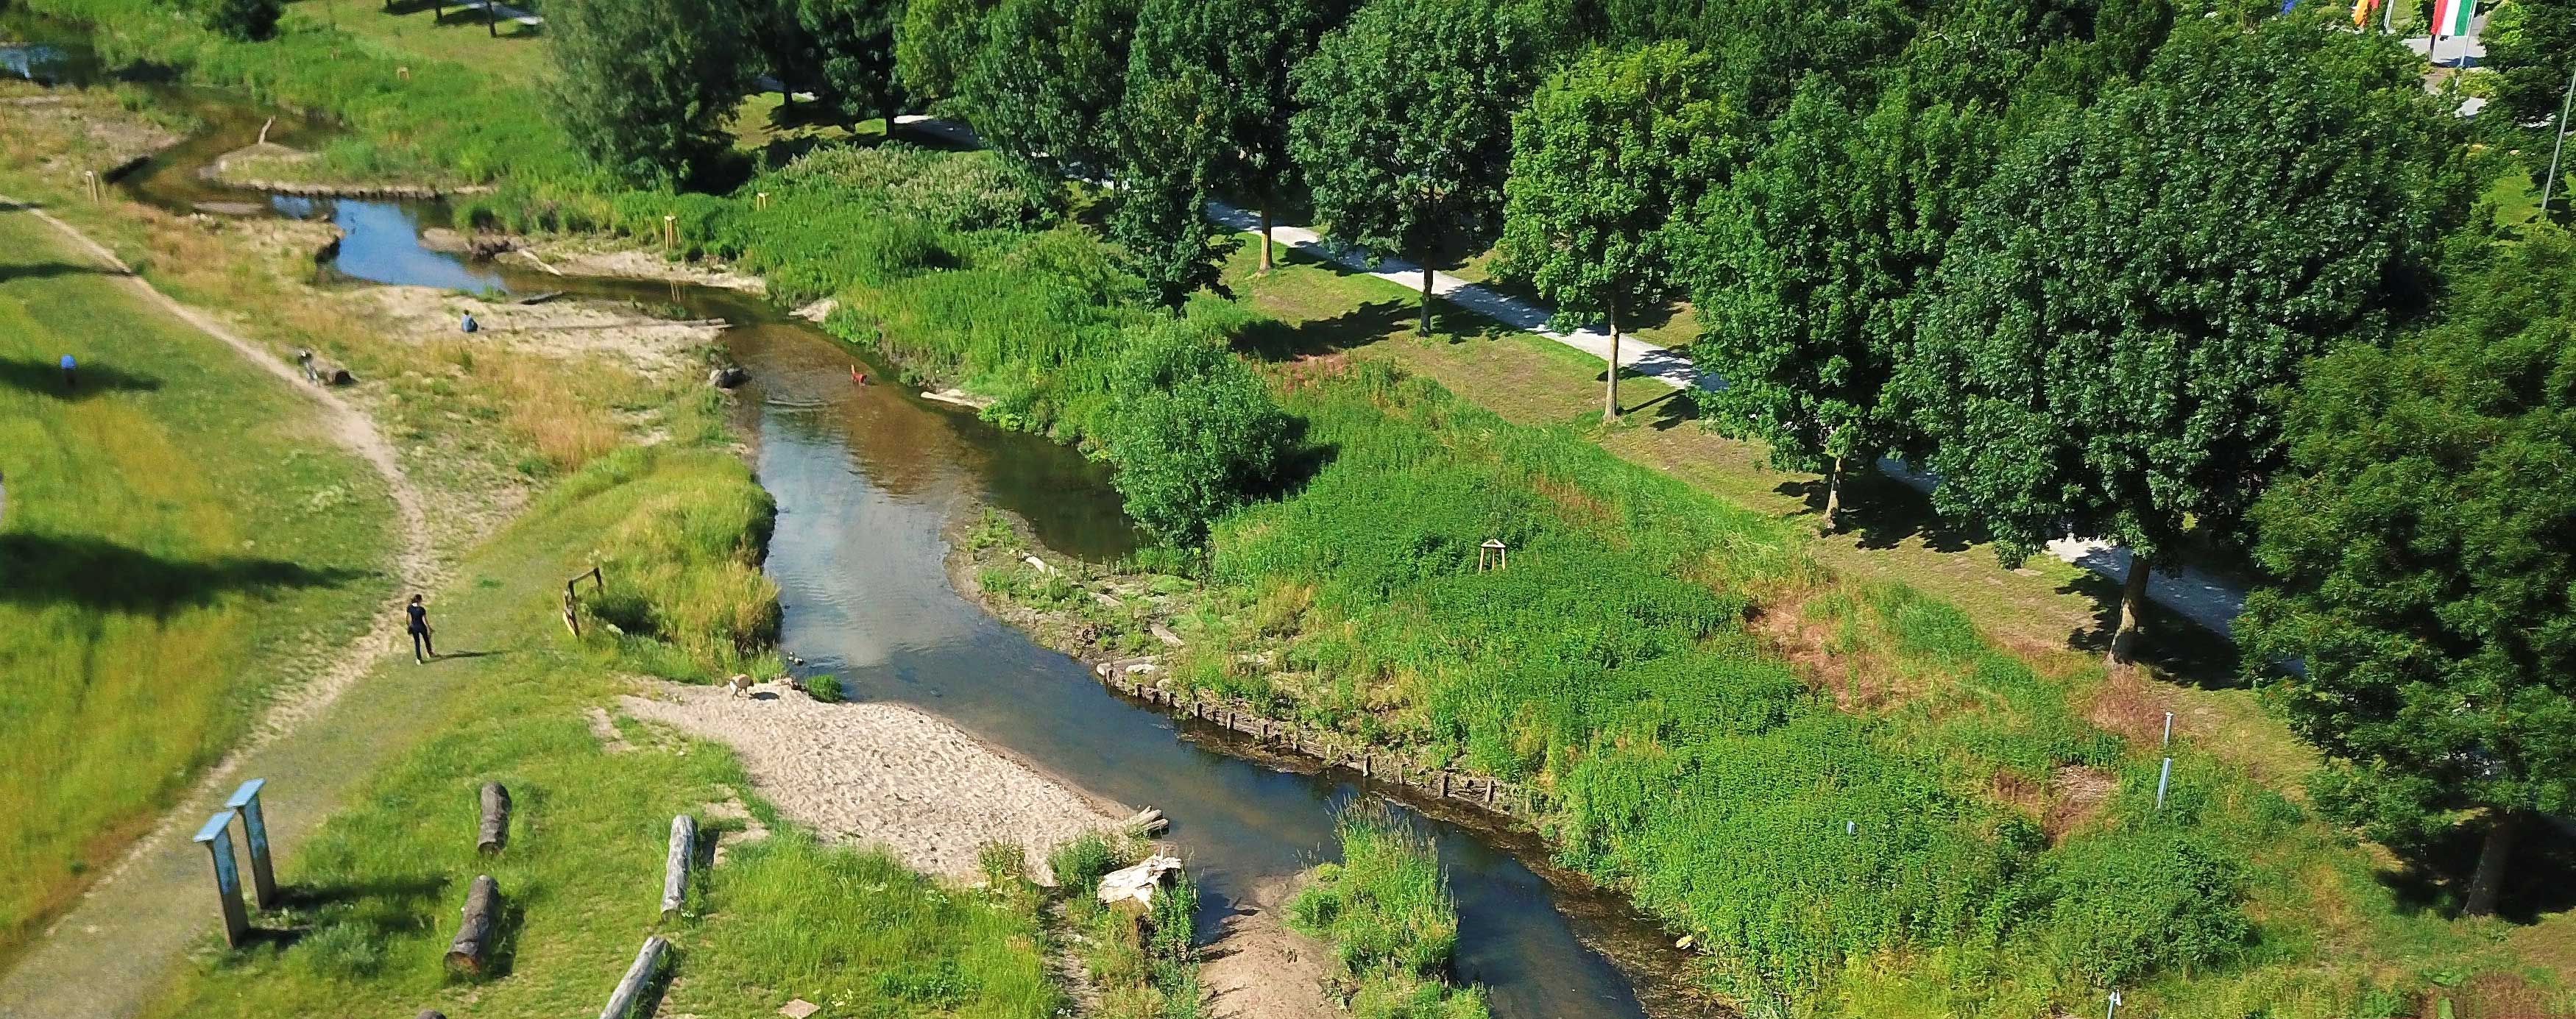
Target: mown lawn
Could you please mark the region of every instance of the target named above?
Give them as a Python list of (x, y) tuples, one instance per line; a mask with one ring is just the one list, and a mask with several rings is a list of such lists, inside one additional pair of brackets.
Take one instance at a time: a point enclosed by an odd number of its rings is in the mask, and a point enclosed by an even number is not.
[[(124, 280), (102, 272), (27, 213), (0, 211), (0, 468), (7, 495), (0, 519), (0, 690), (0, 816), (10, 817), (0, 856), (0, 957), (8, 954), (247, 729), (262, 703), (303, 678), (362, 629), (399, 579), (386, 574), (396, 543), (384, 481), (322, 433), (313, 403), (221, 344), (141, 303)], [(67, 353), (80, 362), (78, 388), (65, 387), (55, 363)]]

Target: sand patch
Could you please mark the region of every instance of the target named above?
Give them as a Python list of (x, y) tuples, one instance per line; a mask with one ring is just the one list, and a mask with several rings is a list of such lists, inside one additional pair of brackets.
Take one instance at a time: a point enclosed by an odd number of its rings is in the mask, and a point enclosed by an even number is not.
[(515, 251), (547, 270), (561, 275), (606, 277), (666, 281), (700, 285), (765, 295), (766, 283), (758, 277), (708, 265), (666, 260), (659, 251), (633, 248), (604, 246), (595, 241), (530, 239), (516, 244)]
[[(717, 340), (722, 328), (710, 323), (660, 319), (619, 303), (564, 299), (533, 305), (489, 301), (429, 287), (377, 286), (366, 292), (395, 332), (422, 341), (435, 339), (473, 344), (489, 344), (563, 360), (604, 357), (624, 363), (649, 379), (666, 380), (697, 373), (702, 363), (698, 351)], [(475, 318), (478, 331), (468, 334), (459, 329), (465, 315)]]
[(1090, 830), (1112, 826), (1123, 811), (1111, 804), (1096, 804), (1068, 787), (982, 744), (957, 727), (910, 708), (882, 703), (823, 704), (774, 684), (760, 684), (749, 697), (729, 697), (722, 688), (655, 683), (652, 697), (621, 696), (621, 709), (638, 719), (665, 723), (691, 735), (724, 743), (736, 751), (760, 791), (784, 815), (828, 837), (882, 846), (912, 869), (952, 878), (975, 878), (978, 848), (995, 840), (1023, 845), (1032, 873), (1051, 883), (1044, 857), (1051, 849)]
[(1202, 951), (1201, 983), (1207, 994), (1207, 1015), (1214, 1019), (1306, 1019), (1333, 1015), (1337, 1012), (1324, 993), (1330, 949), (1322, 943), (1286, 928), (1280, 919), (1297, 886), (1298, 878), (1284, 878), (1262, 883), (1249, 892), (1220, 923), (1218, 935)]
[(599, 741), (606, 752), (613, 753), (632, 752), (636, 747), (624, 738), (605, 709), (594, 706), (585, 710), (585, 716), (592, 734)]

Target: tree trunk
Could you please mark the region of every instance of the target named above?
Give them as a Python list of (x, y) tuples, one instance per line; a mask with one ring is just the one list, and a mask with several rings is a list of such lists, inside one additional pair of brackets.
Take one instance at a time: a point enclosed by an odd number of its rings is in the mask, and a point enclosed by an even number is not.
[(485, 783), (481, 789), (480, 796), (482, 814), (478, 838), (478, 850), (486, 855), (500, 852), (506, 843), (511, 809), (511, 799), (505, 787), (498, 783)]
[(2133, 660), (2136, 642), (2142, 627), (2142, 613), (2147, 598), (2148, 580), (2153, 566), (2147, 557), (2132, 551), (2130, 568), (2124, 582), (2119, 608), (2118, 623), (2110, 643), (2108, 661), (2115, 664), (2124, 664)]
[(693, 817), (687, 814), (675, 815), (672, 823), (666, 862), (666, 879), (661, 905), (662, 916), (666, 922), (676, 918), (683, 904), (689, 871), (693, 862), (696, 827)]
[(1609, 353), (1607, 361), (1604, 414), (1603, 419), (1605, 424), (1617, 422), (1620, 414), (1617, 385), (1619, 370), (1620, 330), (1616, 299), (1609, 303), (1607, 315), (1609, 339)]
[(462, 910), (460, 929), (447, 954), (446, 961), (451, 968), (470, 973), (481, 973), (500, 905), (496, 881), (487, 874), (474, 878)]
[(1421, 271), (1420, 314), (1419, 334), (1425, 337), (1432, 336), (1429, 304), (1432, 294), (1434, 272), (1426, 255), (1423, 260)]
[(1827, 476), (1827, 498), (1824, 508), (1821, 529), (1824, 533), (1830, 534), (1839, 532), (1839, 504), (1845, 469), (1845, 459), (1840, 456), (1835, 456)]
[(487, 35), (493, 38), (497, 38), (498, 5), (497, 0), (486, 0), (487, 28)]
[(628, 1019), (652, 978), (668, 948), (668, 943), (657, 935), (647, 938), (633, 964), (614, 989), (610, 998), (600, 1014), (600, 1019)]
[(2492, 916), (2497, 905), (2503, 873), (2522, 823), (2520, 811), (2498, 810), (2489, 812), (2489, 829), (2469, 887), (2462, 915), (2466, 917)]
[(1259, 213), (1260, 219), (1260, 251), (1258, 260), (1257, 273), (1266, 274), (1274, 269), (1272, 250), (1272, 215), (1269, 200), (1265, 197), (1261, 202)]

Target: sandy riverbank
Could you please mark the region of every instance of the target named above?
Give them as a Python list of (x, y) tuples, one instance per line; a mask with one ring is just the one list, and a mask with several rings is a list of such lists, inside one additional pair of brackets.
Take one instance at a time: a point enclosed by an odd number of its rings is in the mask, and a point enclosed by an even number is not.
[(1095, 801), (938, 719), (907, 707), (885, 703), (825, 704), (766, 683), (747, 696), (731, 697), (724, 688), (654, 683), (646, 696), (620, 697), (620, 708), (629, 716), (723, 743), (738, 754), (762, 795), (788, 817), (828, 836), (883, 847), (915, 870), (957, 879), (975, 878), (977, 851), (991, 841), (1013, 842), (1026, 849), (1033, 873), (1051, 882), (1044, 860), (1049, 850), (1090, 830), (1113, 826), (1129, 811), (1119, 805)]

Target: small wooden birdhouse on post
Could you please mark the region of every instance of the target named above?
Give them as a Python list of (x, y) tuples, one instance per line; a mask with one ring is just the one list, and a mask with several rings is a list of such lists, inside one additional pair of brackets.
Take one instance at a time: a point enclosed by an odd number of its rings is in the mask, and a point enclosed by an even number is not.
[(1498, 539), (1489, 539), (1480, 546), (1479, 571), (1507, 569), (1508, 559), (1507, 547)]

